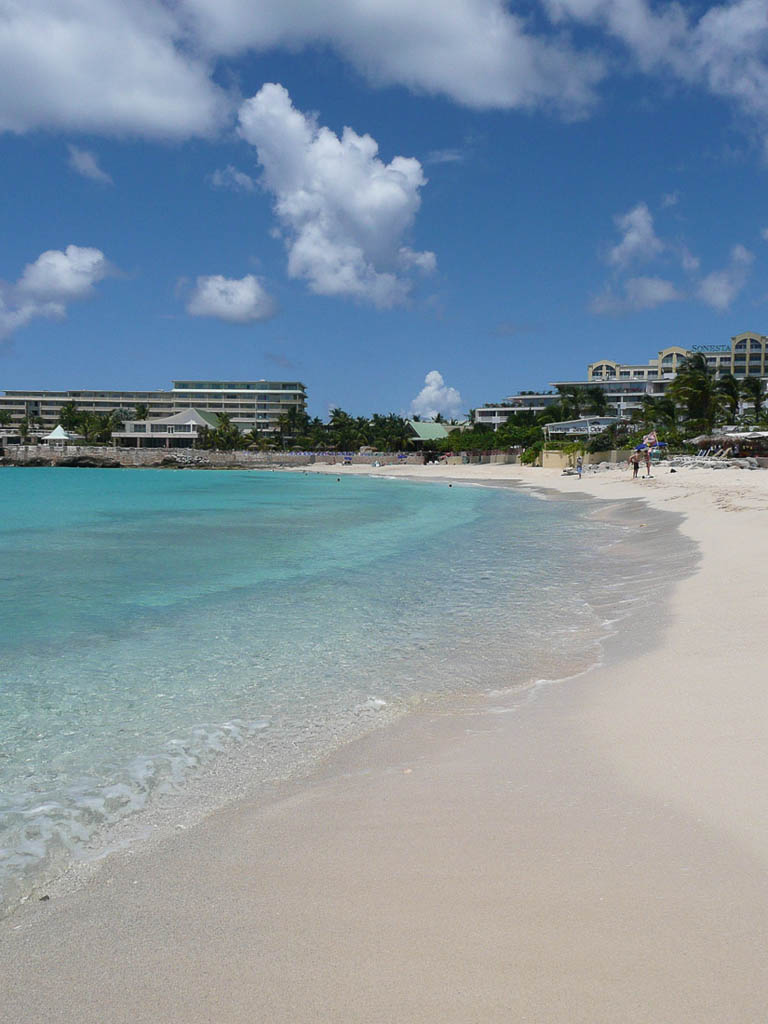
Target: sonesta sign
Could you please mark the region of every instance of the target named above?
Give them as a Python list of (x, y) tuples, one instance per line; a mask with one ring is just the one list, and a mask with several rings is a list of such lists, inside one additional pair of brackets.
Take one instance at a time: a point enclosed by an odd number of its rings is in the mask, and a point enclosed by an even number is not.
[(725, 348), (721, 345), (694, 345), (691, 350), (695, 352), (718, 352), (730, 353), (730, 348)]

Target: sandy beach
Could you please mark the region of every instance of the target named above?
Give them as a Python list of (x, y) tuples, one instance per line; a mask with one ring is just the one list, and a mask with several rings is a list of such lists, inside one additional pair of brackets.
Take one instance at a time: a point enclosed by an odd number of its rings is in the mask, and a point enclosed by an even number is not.
[[(317, 773), (261, 800), (242, 801), (147, 849), (138, 846), (107, 860), (87, 886), (25, 907), (0, 925), (0, 1021), (18, 1024), (176, 1024), (266, 1022), (633, 1022), (763, 1022), (768, 1019), (768, 639), (765, 622), (768, 557), (768, 472), (656, 469), (654, 479), (633, 481), (621, 470), (565, 478), (557, 471), (508, 466), (408, 467), (378, 471), (435, 481), (502, 482), (620, 502), (633, 499), (682, 516), (681, 532), (698, 544), (701, 560), (694, 574), (677, 582), (648, 637), (631, 637), (625, 658), (563, 683), (425, 710), (339, 750)], [(347, 477), (358, 467), (326, 467)]]

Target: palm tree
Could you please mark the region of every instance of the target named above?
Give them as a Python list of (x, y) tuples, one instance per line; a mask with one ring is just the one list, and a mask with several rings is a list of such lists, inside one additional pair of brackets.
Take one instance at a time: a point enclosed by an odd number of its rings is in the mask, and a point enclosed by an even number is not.
[(606, 395), (604, 389), (596, 385), (587, 387), (583, 391), (583, 395), (586, 399), (588, 404), (588, 409), (591, 414), (598, 416), (603, 416), (607, 413), (608, 405)]
[(723, 393), (718, 389), (718, 384), (713, 371), (707, 364), (705, 356), (701, 353), (694, 353), (682, 361), (675, 378), (667, 385), (666, 396), (672, 399), (677, 406), (682, 406), (686, 418), (691, 425), (710, 433), (720, 415), (725, 402)]
[(0, 410), (0, 426), (7, 426), (12, 422), (12, 417), (10, 412), (6, 410)]
[(645, 428), (662, 427), (669, 429), (675, 429), (677, 421), (677, 412), (675, 402), (670, 398), (665, 396), (653, 397), (645, 394), (642, 399), (642, 408), (634, 412), (632, 416), (633, 421), (641, 423)]
[(557, 389), (561, 396), (561, 405), (565, 418), (572, 417), (578, 419), (581, 414), (584, 401), (584, 397), (582, 389), (576, 386), (570, 385), (558, 385)]
[(729, 373), (724, 373), (718, 381), (716, 386), (723, 398), (728, 410), (730, 421), (734, 423), (738, 416), (741, 392), (739, 382), (733, 374)]
[(149, 408), (147, 404), (143, 403), (138, 403), (135, 408), (135, 419), (140, 420), (149, 418)]
[(81, 414), (78, 410), (77, 404), (74, 400), (70, 400), (61, 407), (59, 417), (59, 421), (62, 427), (68, 431), (77, 431), (80, 425)]
[(753, 405), (755, 423), (760, 421), (764, 396), (763, 385), (762, 379), (758, 377), (746, 377), (741, 383), (741, 392), (748, 402)]

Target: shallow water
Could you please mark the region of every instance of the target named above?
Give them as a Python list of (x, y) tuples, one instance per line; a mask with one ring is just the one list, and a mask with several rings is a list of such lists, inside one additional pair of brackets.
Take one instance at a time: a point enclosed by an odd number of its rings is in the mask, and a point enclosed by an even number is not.
[(500, 689), (582, 670), (597, 659), (607, 623), (653, 595), (657, 577), (647, 558), (614, 557), (626, 535), (622, 527), (591, 517), (592, 503), (537, 501), (514, 490), (418, 484), (413, 482), (258, 472), (203, 472), (1, 469), (0, 580), (0, 883), (7, 905), (101, 842), (109, 828), (241, 749), (265, 779), (279, 778), (308, 765), (314, 755), (429, 696)]

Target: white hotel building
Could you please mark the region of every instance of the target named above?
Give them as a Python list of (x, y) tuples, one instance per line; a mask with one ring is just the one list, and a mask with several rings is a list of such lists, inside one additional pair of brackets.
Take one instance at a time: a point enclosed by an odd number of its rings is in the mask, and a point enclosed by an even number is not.
[[(670, 346), (659, 351), (656, 357), (643, 364), (623, 364), (607, 359), (600, 359), (588, 365), (586, 379), (553, 382), (552, 387), (602, 388), (608, 404), (620, 418), (628, 418), (634, 410), (641, 408), (644, 396), (657, 397), (663, 395), (667, 385), (676, 376), (679, 366), (685, 358), (700, 351), (717, 377), (730, 372), (739, 380), (749, 377), (768, 379), (768, 337), (754, 332), (745, 332), (731, 338), (730, 345), (716, 346), (694, 345), (690, 349), (679, 346)], [(487, 405), (475, 411), (475, 423), (496, 426), (506, 421), (510, 414), (528, 410), (539, 412), (560, 400), (560, 394), (556, 391), (545, 393), (524, 393), (510, 396), (501, 403)]]
[(225, 412), (242, 431), (273, 432), (277, 427), (279, 417), (293, 409), (302, 413), (306, 407), (306, 386), (299, 382), (269, 381), (210, 381), (185, 380), (174, 381), (171, 391), (111, 391), (70, 390), (64, 391), (8, 390), (0, 396), (0, 410), (10, 413), (12, 429), (26, 417), (34, 417), (45, 431), (50, 431), (59, 423), (62, 406), (74, 401), (79, 412), (107, 413), (115, 410), (126, 413), (126, 419), (134, 419), (136, 406), (147, 406), (149, 418), (172, 416), (191, 407), (218, 414)]

